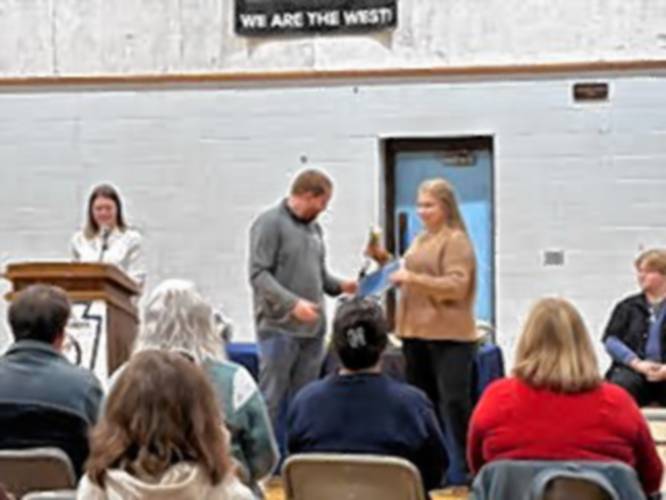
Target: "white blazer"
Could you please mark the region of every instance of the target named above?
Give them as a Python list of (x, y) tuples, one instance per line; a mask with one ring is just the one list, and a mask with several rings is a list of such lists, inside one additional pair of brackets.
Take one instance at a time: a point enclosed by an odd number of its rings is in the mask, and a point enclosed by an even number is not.
[(79, 262), (102, 262), (115, 265), (122, 270), (142, 287), (145, 281), (146, 274), (142, 248), (142, 237), (136, 230), (113, 228), (107, 239), (107, 249), (102, 252), (103, 241), (100, 232), (89, 240), (81, 229), (71, 238), (70, 249), (73, 260)]

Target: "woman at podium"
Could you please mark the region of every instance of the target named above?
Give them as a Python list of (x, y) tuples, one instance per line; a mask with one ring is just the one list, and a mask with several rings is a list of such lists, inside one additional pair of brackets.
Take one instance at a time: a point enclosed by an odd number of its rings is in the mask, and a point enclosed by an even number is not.
[(121, 199), (117, 191), (112, 185), (103, 184), (95, 187), (88, 198), (86, 222), (85, 226), (72, 237), (70, 248), (74, 261), (83, 262), (102, 262), (112, 264), (121, 269), (142, 288), (144, 283), (146, 274), (143, 260), (142, 243), (141, 235), (136, 231), (128, 227), (124, 219)]

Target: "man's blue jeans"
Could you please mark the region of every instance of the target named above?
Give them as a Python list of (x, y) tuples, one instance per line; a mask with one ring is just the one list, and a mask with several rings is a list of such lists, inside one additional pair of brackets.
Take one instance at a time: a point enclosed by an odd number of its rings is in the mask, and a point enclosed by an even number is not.
[(318, 378), (324, 353), (324, 341), (323, 336), (309, 337), (298, 337), (285, 333), (265, 330), (258, 332), (259, 362), (259, 385), (266, 402), (271, 421), (281, 453), (285, 456), (286, 440), (285, 412), (291, 398), (306, 384)]

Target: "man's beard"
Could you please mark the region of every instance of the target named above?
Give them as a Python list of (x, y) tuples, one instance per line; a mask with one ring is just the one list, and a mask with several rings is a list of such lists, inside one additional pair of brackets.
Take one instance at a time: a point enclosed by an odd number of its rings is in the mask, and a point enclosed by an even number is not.
[(299, 218), (305, 223), (310, 223), (312, 222), (317, 218), (318, 214), (319, 213), (315, 213), (313, 214), (309, 214)]

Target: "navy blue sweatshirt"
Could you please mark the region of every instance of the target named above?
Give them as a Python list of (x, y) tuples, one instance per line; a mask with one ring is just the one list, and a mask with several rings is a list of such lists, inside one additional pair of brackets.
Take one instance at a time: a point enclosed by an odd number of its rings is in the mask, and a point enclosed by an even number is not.
[(289, 410), (287, 436), (289, 453), (318, 452), (381, 454), (405, 458), (414, 464), (420, 472), (426, 490), (438, 487), (448, 465), (444, 441), (432, 404), (422, 392), (412, 386), (396, 381), (385, 375), (372, 373), (361, 373), (350, 375), (333, 375), (307, 385), (296, 396)]

